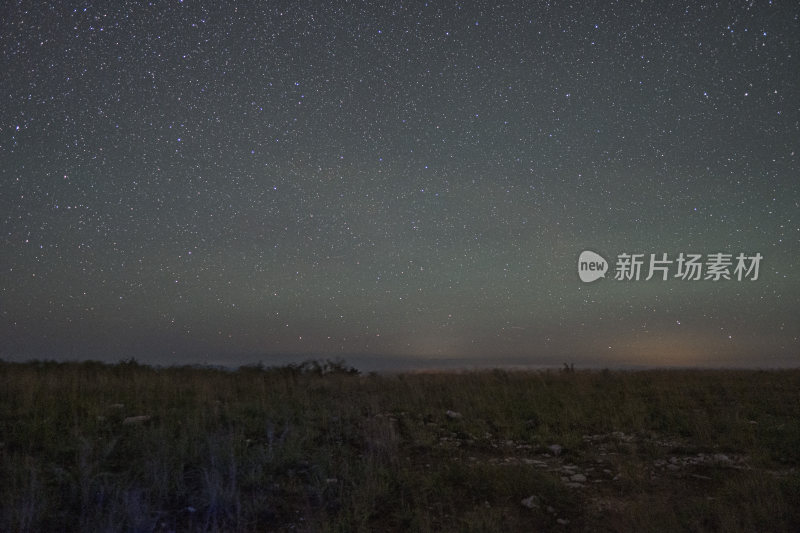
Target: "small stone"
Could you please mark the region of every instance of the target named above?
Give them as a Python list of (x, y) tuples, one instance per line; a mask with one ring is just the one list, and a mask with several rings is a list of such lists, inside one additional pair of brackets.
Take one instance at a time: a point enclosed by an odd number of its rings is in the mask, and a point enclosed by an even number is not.
[(567, 525), (571, 522), (567, 519), (560, 518), (556, 520), (557, 523), (561, 525)]
[(450, 410), (446, 410), (446, 416), (451, 419), (461, 419), (464, 417), (461, 413)]
[(141, 424), (150, 420), (152, 416), (146, 415), (141, 415), (137, 416), (126, 417), (123, 421), (123, 425), (134, 425)]
[(560, 455), (563, 449), (561, 445), (556, 444), (555, 444), (548, 446), (548, 450), (555, 456), (556, 456)]
[(571, 476), (570, 475), (570, 480), (574, 482), (579, 482), (581, 483), (586, 482), (587, 479), (585, 475), (578, 473)]
[(538, 460), (528, 458), (524, 458), (523, 457), (522, 462), (527, 465), (532, 465), (538, 467), (546, 467), (548, 466), (546, 462)]
[(532, 495), (527, 498), (521, 500), (521, 505), (527, 508), (532, 509), (539, 509), (539, 499), (537, 495)]

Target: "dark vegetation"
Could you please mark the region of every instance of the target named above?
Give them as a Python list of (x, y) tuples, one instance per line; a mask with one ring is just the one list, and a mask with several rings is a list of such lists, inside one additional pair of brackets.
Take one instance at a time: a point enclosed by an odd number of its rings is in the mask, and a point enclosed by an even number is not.
[(363, 376), (340, 361), (312, 362), (277, 368), (250, 366), (234, 371), (192, 367), (155, 369), (130, 360), (117, 364), (36, 362), (21, 364), (0, 362), (0, 531), (548, 531), (798, 531), (800, 520), (800, 371), (697, 371), (589, 372), (567, 367), (560, 371), (487, 371)]

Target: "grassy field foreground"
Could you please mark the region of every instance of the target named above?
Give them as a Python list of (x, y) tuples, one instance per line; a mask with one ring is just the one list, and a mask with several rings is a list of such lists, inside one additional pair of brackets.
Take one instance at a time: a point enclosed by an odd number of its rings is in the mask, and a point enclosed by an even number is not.
[(310, 364), (276, 369), (246, 368), (236, 372), (196, 368), (155, 369), (129, 362), (111, 366), (98, 363), (0, 363), (0, 531), (535, 531), (795, 531), (800, 526), (800, 371), (648, 371), (644, 372), (510, 371), (359, 376), (341, 364)]

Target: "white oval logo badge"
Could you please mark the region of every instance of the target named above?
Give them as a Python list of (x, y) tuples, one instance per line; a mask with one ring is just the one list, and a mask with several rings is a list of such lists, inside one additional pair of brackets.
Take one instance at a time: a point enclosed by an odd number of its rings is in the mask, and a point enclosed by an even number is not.
[(604, 277), (608, 269), (608, 262), (601, 256), (594, 252), (586, 250), (581, 253), (578, 260), (578, 273), (581, 281), (588, 283)]

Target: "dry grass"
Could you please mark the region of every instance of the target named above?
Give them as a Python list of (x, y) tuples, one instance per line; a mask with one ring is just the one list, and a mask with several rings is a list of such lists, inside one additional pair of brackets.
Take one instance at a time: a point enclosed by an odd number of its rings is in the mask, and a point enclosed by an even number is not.
[[(340, 364), (271, 369), (246, 368), (236, 372), (193, 368), (155, 369), (129, 362), (111, 366), (95, 363), (0, 363), (0, 530), (5, 531), (353, 531), (518, 531), (547, 530), (634, 531), (792, 531), (800, 529), (800, 371), (484, 372), (358, 376)], [(531, 507), (520, 503), (535, 494)], [(548, 446), (561, 445), (557, 456)]]

